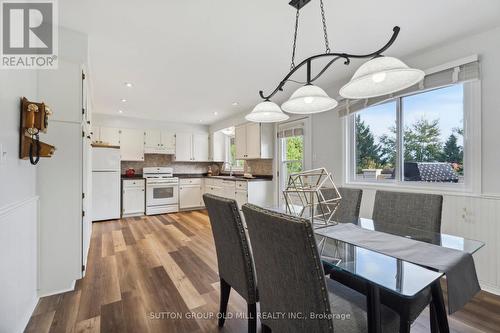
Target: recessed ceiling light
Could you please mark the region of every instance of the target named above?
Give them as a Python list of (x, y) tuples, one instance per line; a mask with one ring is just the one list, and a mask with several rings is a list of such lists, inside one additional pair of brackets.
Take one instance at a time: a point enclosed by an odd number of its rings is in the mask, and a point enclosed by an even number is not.
[(123, 110), (118, 110), (118, 113), (122, 114), (123, 112)]
[(127, 99), (121, 99), (121, 102), (125, 103), (126, 101), (127, 103)]
[(216, 117), (218, 114), (218, 112), (216, 111), (213, 113)]
[(132, 83), (128, 82), (125, 82), (125, 86), (131, 88), (133, 86)]
[(232, 106), (237, 106), (240, 104), (238, 102), (234, 102), (233, 101)]

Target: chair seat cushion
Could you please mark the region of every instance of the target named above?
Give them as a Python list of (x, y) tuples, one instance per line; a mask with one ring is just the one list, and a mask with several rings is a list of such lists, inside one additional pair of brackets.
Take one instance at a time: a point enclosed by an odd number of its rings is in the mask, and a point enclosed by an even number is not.
[[(366, 297), (362, 294), (339, 283), (327, 277), (326, 282), (331, 306), (331, 310), (334, 316), (334, 331), (339, 332), (355, 332), (357, 333), (368, 332), (366, 306)], [(399, 317), (396, 313), (385, 306), (381, 306), (381, 312), (382, 330), (384, 333), (399, 332)]]

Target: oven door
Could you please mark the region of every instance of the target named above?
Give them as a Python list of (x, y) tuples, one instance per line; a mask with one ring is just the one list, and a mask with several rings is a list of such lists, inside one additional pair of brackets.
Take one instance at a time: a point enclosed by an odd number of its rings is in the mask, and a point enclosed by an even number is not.
[(156, 206), (173, 205), (178, 204), (178, 184), (161, 184), (155, 183), (157, 184), (147, 184), (147, 195), (146, 202), (147, 206)]

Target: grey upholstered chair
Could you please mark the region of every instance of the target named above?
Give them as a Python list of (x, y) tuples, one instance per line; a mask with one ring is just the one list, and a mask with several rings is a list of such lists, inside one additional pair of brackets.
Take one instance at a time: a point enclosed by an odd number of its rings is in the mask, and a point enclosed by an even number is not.
[[(243, 210), (253, 248), (256, 271), (259, 281), (259, 300), (261, 313), (271, 314), (286, 313), (285, 317), (260, 316), (264, 332), (271, 330), (275, 333), (286, 332), (335, 332), (367, 332), (366, 299), (363, 295), (329, 279), (325, 279), (311, 223), (308, 220), (277, 213), (249, 204), (244, 204)], [(397, 314), (383, 306), (381, 313), (383, 332), (397, 332), (399, 321)], [(350, 316), (348, 320), (332, 319), (332, 314), (345, 314)], [(288, 314), (304, 314), (296, 318)], [(310, 316), (311, 313), (321, 315), (321, 317)]]
[(224, 324), (231, 287), (248, 302), (248, 332), (256, 332), (256, 304), (258, 300), (257, 287), (253, 261), (250, 243), (247, 238), (245, 230), (236, 201), (209, 194), (204, 194), (203, 197), (209, 216), (216, 249), (220, 281), (220, 291), (221, 289), (219, 328)]
[[(373, 216), (374, 224), (380, 223), (380, 231), (387, 227), (383, 225), (401, 225), (420, 230), (425, 234), (439, 232), (441, 227), (442, 196), (438, 195), (415, 193), (407, 193), (383, 191), (377, 191), (375, 198)], [(410, 326), (431, 301), (431, 292), (428, 287), (411, 299), (403, 299), (392, 293), (381, 290), (381, 302), (398, 313), (400, 317), (400, 333), (410, 332)], [(336, 271), (331, 273), (334, 279), (362, 293), (366, 293), (364, 285), (361, 281), (356, 281), (339, 271)]]
[(363, 192), (361, 189), (356, 189), (339, 187), (338, 190), (342, 198), (338, 208), (334, 215), (334, 221), (341, 222), (351, 222), (358, 218), (359, 218), (359, 214)]
[(425, 231), (440, 232), (441, 226), (441, 218), (443, 197), (438, 195), (419, 193), (409, 193), (385, 191), (377, 191), (376, 193), (373, 213), (372, 217), (375, 222), (395, 224), (401, 224), (413, 228)]

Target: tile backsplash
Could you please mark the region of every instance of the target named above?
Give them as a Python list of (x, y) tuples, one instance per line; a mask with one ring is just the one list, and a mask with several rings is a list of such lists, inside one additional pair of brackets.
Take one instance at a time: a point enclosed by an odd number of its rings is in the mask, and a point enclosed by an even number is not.
[(133, 168), (137, 174), (143, 174), (143, 167), (171, 167), (174, 169), (174, 173), (206, 173), (208, 166), (218, 163), (208, 162), (178, 162), (174, 161), (172, 155), (156, 154), (144, 154), (144, 161), (121, 161), (121, 169), (122, 175), (128, 168)]
[[(174, 169), (174, 173), (190, 173), (195, 174), (206, 173), (208, 166), (216, 165), (220, 168), (222, 167), (222, 163), (207, 162), (177, 162), (174, 160), (172, 155), (156, 154), (145, 154), (144, 157), (145, 157), (144, 161), (121, 161), (121, 171), (123, 175), (127, 169), (131, 168), (135, 169), (136, 174), (143, 174), (143, 167), (171, 167)], [(273, 160), (250, 160), (245, 161), (244, 168), (245, 172), (249, 171), (255, 175), (273, 175)]]

